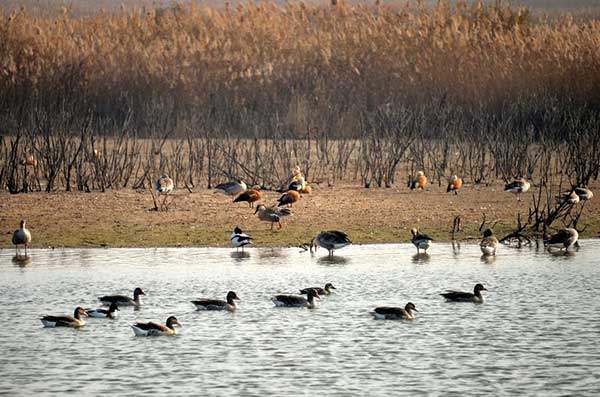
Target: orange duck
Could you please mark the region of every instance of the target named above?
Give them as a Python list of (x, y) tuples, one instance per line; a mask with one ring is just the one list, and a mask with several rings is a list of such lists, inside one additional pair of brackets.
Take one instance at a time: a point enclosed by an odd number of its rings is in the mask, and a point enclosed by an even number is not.
[(462, 178), (460, 178), (456, 175), (453, 175), (449, 181), (448, 187), (447, 188), (447, 192), (451, 192), (452, 191), (456, 194), (458, 194), (458, 190), (461, 188), (463, 183)]
[(423, 171), (418, 171), (416, 179), (412, 181), (411, 188), (411, 190), (420, 189), (424, 189), (428, 182), (427, 178), (424, 173)]
[(280, 206), (289, 205), (291, 208), (295, 202), (299, 201), (300, 197), (300, 193), (297, 191), (293, 190), (289, 190), (281, 196), (278, 201), (278, 206), (282, 207)]
[(254, 208), (254, 203), (258, 201), (263, 197), (264, 193), (260, 191), (260, 189), (256, 187), (249, 189), (242, 193), (237, 197), (234, 200), (234, 202), (248, 202), (250, 208)]

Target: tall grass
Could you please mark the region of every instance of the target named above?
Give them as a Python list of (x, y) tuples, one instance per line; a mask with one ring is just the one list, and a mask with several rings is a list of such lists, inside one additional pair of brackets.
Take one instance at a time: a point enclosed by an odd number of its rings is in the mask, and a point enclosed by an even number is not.
[(122, 127), (147, 135), (196, 130), (252, 136), (282, 132), (290, 136), (327, 132), (340, 136), (354, 136), (361, 132), (361, 119), (384, 109), (451, 107), (458, 117), (487, 116), (501, 119), (508, 113), (520, 123), (533, 123), (543, 115), (565, 108), (599, 108), (600, 96), (600, 20), (577, 22), (567, 16), (549, 22), (532, 16), (528, 9), (497, 5), (440, 2), (433, 7), (402, 2), (386, 5), (309, 5), (294, 2), (279, 6), (271, 3), (249, 4), (232, 8), (202, 8), (192, 4), (163, 9), (124, 11), (81, 18), (65, 13), (59, 17), (37, 16), (24, 10), (1, 15), (0, 34), (0, 128), (6, 132), (37, 127), (44, 121), (61, 113), (61, 126), (71, 130), (82, 124), (74, 119), (89, 118), (93, 129), (100, 133), (115, 133)]

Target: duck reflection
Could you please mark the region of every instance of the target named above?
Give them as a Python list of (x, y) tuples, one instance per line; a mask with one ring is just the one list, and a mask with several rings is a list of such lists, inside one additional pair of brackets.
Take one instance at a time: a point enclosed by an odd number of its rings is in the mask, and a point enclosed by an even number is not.
[(286, 256), (284, 250), (280, 248), (273, 248), (269, 249), (262, 249), (258, 250), (259, 255), (259, 259), (280, 258), (284, 257)]
[(460, 242), (456, 241), (457, 240), (452, 240), (452, 247), (453, 253), (455, 256), (459, 254), (461, 249), (461, 245)]
[(15, 266), (24, 267), (29, 266), (27, 265), (31, 264), (32, 260), (31, 256), (25, 255), (17, 255), (13, 256), (12, 261)]
[(576, 256), (576, 251), (572, 250), (558, 250), (548, 249), (548, 251), (552, 256), (557, 257), (572, 257)]
[(327, 256), (319, 257), (317, 260), (317, 264), (322, 265), (344, 265), (348, 263), (349, 261), (350, 260), (345, 257), (341, 256), (337, 256), (331, 255), (333, 256)]
[(247, 251), (232, 251), (230, 255), (234, 262), (239, 263), (243, 262), (251, 257), (250, 253)]
[(482, 263), (489, 264), (495, 263), (496, 257), (495, 255), (484, 255), (486, 254), (482, 255), (480, 259)]
[(415, 254), (412, 257), (412, 262), (418, 264), (424, 264), (429, 262), (430, 260), (430, 255), (424, 252), (419, 253)]

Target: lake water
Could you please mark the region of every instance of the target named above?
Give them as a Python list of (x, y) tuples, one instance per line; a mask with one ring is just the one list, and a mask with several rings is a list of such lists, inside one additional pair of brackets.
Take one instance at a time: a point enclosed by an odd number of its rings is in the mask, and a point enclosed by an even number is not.
[[(351, 246), (337, 252), (331, 260), (323, 250), (316, 256), (296, 248), (247, 250), (245, 256), (228, 249), (195, 248), (31, 250), (32, 262), (24, 267), (13, 261), (14, 250), (0, 250), (0, 394), (141, 395), (151, 393), (179, 395), (378, 395), (595, 395), (600, 394), (600, 240), (587, 240), (573, 256), (555, 256), (541, 250), (501, 248), (494, 261), (484, 261), (477, 246), (464, 244), (455, 252), (450, 244), (434, 243), (427, 257), (415, 257), (415, 248), (408, 244)], [(83, 329), (44, 329), (38, 317), (45, 314), (71, 314), (76, 305), (97, 307), (97, 296), (118, 293), (130, 295), (137, 285), (147, 292), (141, 310), (123, 308), (117, 320), (89, 319)], [(275, 293), (287, 292), (331, 282), (338, 288), (335, 295), (322, 298), (317, 309), (275, 308), (269, 298)], [(136, 338), (128, 325), (137, 320), (164, 321), (171, 314), (185, 324), (174, 337)], [(196, 311), (189, 299), (204, 297), (224, 298), (228, 290), (235, 290), (242, 300), (236, 313)], [(419, 310), (416, 321), (375, 321), (367, 312), (377, 305), (404, 305), (411, 300)], [(471, 290), (478, 281), (489, 289), (484, 305), (445, 302), (438, 294), (449, 288)]]

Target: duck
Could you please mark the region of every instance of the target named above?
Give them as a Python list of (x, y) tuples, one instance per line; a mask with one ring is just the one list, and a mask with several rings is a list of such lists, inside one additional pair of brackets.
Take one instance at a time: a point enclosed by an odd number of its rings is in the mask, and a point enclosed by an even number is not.
[(580, 196), (573, 190), (574, 191), (566, 192), (562, 193), (556, 196), (556, 200), (559, 205), (564, 203), (574, 205), (580, 202)]
[(473, 293), (467, 292), (449, 290), (448, 291), (439, 295), (443, 296), (447, 301), (462, 302), (483, 303), (483, 296), (481, 295), (481, 291), (488, 291), (482, 284), (479, 283), (475, 285)]
[(484, 231), (482, 240), (479, 245), (482, 253), (487, 256), (491, 256), (496, 255), (496, 251), (498, 247), (499, 243), (498, 239), (493, 235), (493, 231), (489, 228)]
[(250, 208), (253, 208), (255, 202), (260, 200), (265, 194), (257, 187), (252, 188), (247, 190), (236, 197), (233, 202), (248, 202)]
[(182, 328), (182, 325), (175, 316), (169, 316), (166, 321), (166, 326), (158, 323), (152, 322), (143, 323), (139, 322), (131, 325), (134, 332), (135, 336), (153, 336), (170, 335), (174, 335), (177, 333), (173, 325), (178, 325)]
[(521, 194), (527, 192), (530, 188), (531, 184), (524, 178), (519, 179), (507, 184), (505, 184), (504, 189), (505, 192), (509, 192), (517, 195), (517, 200), (521, 202)]
[(289, 208), (266, 207), (263, 205), (258, 205), (254, 214), (258, 214), (258, 218), (263, 221), (271, 222), (271, 230), (273, 230), (273, 224), (278, 222), (278, 229), (282, 228), (281, 218), (285, 216), (290, 216), (294, 214)]
[(89, 317), (98, 318), (109, 318), (113, 319), (117, 316), (115, 312), (120, 310), (117, 304), (115, 303), (111, 303), (109, 308), (107, 309), (100, 308), (94, 309), (85, 309)]
[(375, 319), (398, 320), (412, 320), (415, 318), (412, 312), (416, 312), (418, 311), (413, 303), (409, 301), (404, 308), (398, 307), (377, 307), (370, 313)]
[(585, 201), (589, 200), (593, 197), (593, 193), (590, 189), (585, 186), (580, 186), (582, 187), (575, 187), (574, 191), (579, 197), (581, 201)]
[(289, 207), (293, 207), (293, 203), (299, 201), (301, 196), (299, 192), (295, 190), (289, 190), (283, 194), (279, 199), (278, 202), (278, 206), (280, 206), (288, 205)]
[(134, 306), (139, 307), (141, 304), (140, 295), (145, 295), (145, 292), (140, 288), (138, 287), (133, 290), (133, 299), (127, 296), (121, 295), (108, 295), (97, 298), (102, 302), (108, 305), (114, 303), (120, 306)]
[(420, 249), (423, 249), (426, 253), (428, 248), (430, 247), (430, 241), (433, 241), (433, 238), (432, 238), (426, 234), (422, 233), (419, 232), (417, 228), (412, 228), (411, 231), (412, 236), (411, 241), (415, 246), (417, 249), (417, 255), (420, 251)]
[(167, 174), (163, 174), (156, 182), (156, 190), (159, 195), (163, 195), (164, 197), (161, 204), (161, 209), (164, 208), (168, 210), (167, 200), (169, 194), (173, 191), (174, 187), (174, 182)]
[(214, 299), (202, 299), (190, 301), (195, 305), (198, 310), (222, 310), (235, 311), (237, 307), (235, 301), (240, 299), (237, 294), (233, 291), (229, 291), (226, 297), (226, 301)]
[(458, 177), (457, 175), (453, 175), (450, 179), (447, 188), (447, 192), (449, 192), (453, 191), (456, 196), (458, 194), (458, 190), (461, 188), (463, 183), (462, 178)]
[(428, 180), (423, 171), (419, 171), (418, 170), (416, 179), (413, 180), (410, 186), (411, 190), (419, 189), (423, 190), (427, 184)]
[(306, 182), (304, 187), (303, 188), (301, 192), (303, 194), (310, 194), (312, 193), (312, 189), (311, 185), (307, 182)]
[(318, 233), (316, 237), (311, 240), (311, 252), (313, 247), (316, 249), (317, 247), (321, 247), (329, 251), (329, 256), (333, 256), (334, 249), (340, 249), (352, 243), (347, 234), (341, 231), (333, 230), (328, 231), (322, 231)]
[(247, 190), (247, 186), (244, 181), (240, 179), (219, 184), (215, 188), (215, 193), (221, 193), (232, 196), (239, 195)]
[(236, 227), (232, 233), (230, 239), (232, 244), (234, 248), (239, 249), (239, 247), (241, 247), (243, 252), (244, 246), (251, 244), (252, 244), (252, 237), (245, 233), (243, 233), (242, 229), (238, 227)]
[(316, 291), (319, 296), (327, 295), (331, 295), (332, 293), (331, 289), (336, 289), (333, 285), (332, 283), (329, 283), (325, 284), (324, 288), (318, 287), (312, 287), (301, 289), (300, 292), (302, 294), (308, 294), (309, 290), (313, 290)]
[(293, 180), (288, 186), (288, 191), (295, 191), (300, 192), (306, 188), (306, 182), (303, 176), (302, 176), (297, 179), (298, 180)]
[(45, 316), (40, 319), (43, 324), (45, 328), (64, 327), (70, 327), (77, 328), (82, 327), (87, 323), (80, 316), (88, 316), (88, 313), (81, 307), (75, 308), (73, 316), (55, 316), (49, 315)]
[(573, 228), (567, 228), (560, 230), (554, 234), (544, 242), (549, 248), (558, 248), (567, 250), (577, 242), (579, 235), (577, 230)]
[(19, 245), (23, 245), (25, 250), (25, 257), (27, 257), (27, 248), (29, 244), (32, 240), (32, 235), (30, 231), (26, 227), (26, 221), (21, 219), (19, 229), (15, 230), (12, 237), (12, 242), (15, 246), (16, 252), (16, 256), (19, 256)]
[(316, 307), (314, 299), (320, 299), (318, 293), (313, 289), (307, 290), (307, 299), (302, 296), (292, 295), (277, 295), (271, 298), (276, 307), (306, 307), (311, 309)]

